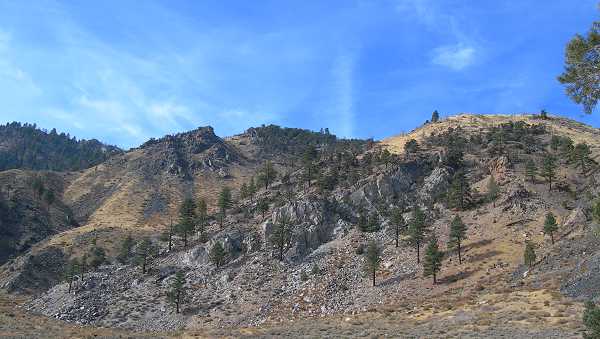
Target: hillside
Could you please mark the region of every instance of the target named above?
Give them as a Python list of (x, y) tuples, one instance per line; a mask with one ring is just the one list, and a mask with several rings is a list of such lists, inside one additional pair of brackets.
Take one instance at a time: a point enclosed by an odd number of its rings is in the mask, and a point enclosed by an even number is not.
[(97, 140), (79, 140), (64, 133), (59, 133), (54, 129), (49, 132), (40, 129), (35, 125), (14, 122), (0, 125), (0, 171), (11, 169), (62, 171), (76, 171), (88, 168), (98, 164), (112, 156), (121, 152), (120, 148), (103, 144)]
[[(241, 135), (221, 139), (208, 127), (151, 141), (79, 173), (66, 176), (60, 199), (82, 226), (60, 232), (35, 245), (28, 253), (5, 264), (0, 272), (0, 285), (8, 291), (33, 293), (31, 298), (21, 302), (28, 311), (76, 324), (147, 331), (182, 331), (183, 335), (234, 336), (320, 335), (343, 336), (377, 335), (431, 337), (443, 336), (568, 338), (581, 336), (582, 301), (597, 296), (600, 254), (591, 209), (600, 194), (597, 158), (600, 154), (600, 130), (559, 117), (461, 115), (423, 126), (410, 133), (375, 143), (357, 140), (339, 140), (327, 134), (269, 126), (250, 129)], [(433, 234), (445, 254), (436, 284), (424, 273), (407, 225), (415, 222), (416, 209), (422, 211), (427, 231), (419, 249), (422, 257)], [(185, 198), (208, 202), (208, 219), (197, 222), (186, 247), (180, 234), (175, 236), (172, 249), (162, 235), (172, 222), (179, 223), (179, 209)], [(60, 279), (59, 267), (99, 246), (107, 250), (108, 261), (75, 280), (72, 292)], [(147, 236), (158, 249), (145, 274), (135, 260), (115, 261), (123, 240), (128, 234), (137, 242)], [(185, 275), (187, 296), (179, 314), (166, 297), (177, 271)], [(381, 264), (375, 275), (375, 287), (363, 269), (367, 245), (372, 239), (381, 249)], [(459, 264), (456, 249), (449, 247), (450, 224), (457, 215), (467, 227)], [(280, 175), (248, 196), (239, 192), (253, 179), (260, 179), (268, 160)], [(225, 185), (233, 189), (234, 201), (221, 221), (218, 194)], [(556, 159), (556, 173), (550, 186), (540, 169), (550, 156)], [(559, 225), (552, 239), (542, 231), (547, 213), (553, 212)], [(527, 242), (535, 245), (536, 259), (530, 268), (523, 264), (523, 253)], [(216, 266), (212, 250), (217, 244), (224, 249), (223, 263)], [(488, 184), (492, 175), (499, 189), (491, 199)], [(537, 175), (526, 172), (527, 162), (537, 164)], [(130, 259), (139, 257), (140, 244), (130, 249)], [(403, 148), (413, 138), (418, 147)], [(589, 153), (581, 151), (583, 141), (589, 146)], [(401, 235), (396, 247), (396, 227)]]

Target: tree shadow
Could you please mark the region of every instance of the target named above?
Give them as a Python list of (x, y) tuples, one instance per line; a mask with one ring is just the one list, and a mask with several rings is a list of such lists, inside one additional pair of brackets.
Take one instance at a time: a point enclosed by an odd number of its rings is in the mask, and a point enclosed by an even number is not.
[(399, 283), (401, 281), (407, 279), (411, 279), (415, 278), (416, 274), (416, 272), (409, 272), (411, 273), (400, 274), (396, 276), (388, 278), (388, 279), (382, 281), (377, 284), (379, 286), (388, 286)]
[(492, 243), (492, 240), (490, 239), (481, 239), (479, 241), (467, 244), (465, 244), (464, 249), (467, 250), (473, 249), (488, 245)]
[(445, 276), (437, 281), (441, 284), (450, 284), (467, 278), (471, 276), (475, 273), (475, 270), (466, 270), (468, 271), (463, 271), (450, 275)]
[(470, 263), (474, 263), (488, 259), (500, 254), (501, 254), (501, 252), (496, 250), (491, 250), (486, 252), (478, 254), (477, 254), (467, 257), (465, 261)]

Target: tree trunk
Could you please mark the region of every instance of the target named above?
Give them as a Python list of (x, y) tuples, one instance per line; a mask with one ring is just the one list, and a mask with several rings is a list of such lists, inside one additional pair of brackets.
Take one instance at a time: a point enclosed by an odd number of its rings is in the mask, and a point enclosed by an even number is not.
[(420, 264), (420, 244), (421, 243), (417, 242), (417, 264)]
[(397, 249), (399, 246), (399, 226), (397, 225), (396, 227), (396, 231), (395, 246)]
[(461, 251), (461, 246), (460, 239), (457, 243), (458, 255), (459, 260), (459, 264), (462, 264)]
[(72, 285), (72, 279), (70, 279), (69, 282), (68, 292), (69, 294), (71, 293)]
[(144, 257), (143, 262), (142, 269), (144, 275), (146, 272), (146, 257)]
[(433, 284), (436, 284), (437, 282), (436, 276), (436, 272), (434, 270), (433, 275)]
[(372, 280), (372, 286), (374, 287), (376, 286), (375, 279), (376, 275), (376, 271), (377, 270), (373, 269)]
[(551, 244), (554, 245), (554, 243), (553, 232), (550, 232), (551, 240)]

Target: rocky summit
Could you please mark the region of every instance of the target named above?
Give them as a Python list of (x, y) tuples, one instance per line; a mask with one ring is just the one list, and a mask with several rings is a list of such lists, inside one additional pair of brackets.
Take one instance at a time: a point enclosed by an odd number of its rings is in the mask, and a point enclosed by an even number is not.
[[(110, 147), (74, 167), (47, 167), (40, 156), (33, 167), (14, 166), (0, 173), (0, 263), (0, 334), (19, 337), (343, 337), (580, 338), (584, 332), (584, 302), (596, 299), (600, 290), (600, 185), (600, 130), (566, 118), (543, 115), (483, 115), (463, 114), (424, 124), (411, 132), (379, 141), (340, 139), (326, 131), (316, 132), (270, 125), (252, 128), (239, 135), (221, 138), (209, 127), (151, 140), (126, 152)], [(3, 143), (13, 145), (9, 138), (23, 134), (3, 132)]]

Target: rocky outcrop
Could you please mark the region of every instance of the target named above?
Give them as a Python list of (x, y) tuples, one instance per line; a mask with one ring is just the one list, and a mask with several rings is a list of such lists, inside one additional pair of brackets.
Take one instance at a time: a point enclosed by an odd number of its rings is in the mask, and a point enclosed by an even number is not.
[(423, 202), (428, 203), (435, 201), (439, 197), (446, 192), (450, 184), (451, 175), (446, 168), (438, 167), (433, 170), (431, 174), (425, 178), (423, 184), (419, 190), (417, 194), (418, 198)]
[(360, 187), (350, 195), (350, 199), (355, 206), (362, 206), (370, 209), (378, 203), (383, 201), (390, 202), (404, 197), (407, 192), (411, 190), (415, 181), (414, 174), (410, 172), (404, 167), (400, 167), (399, 169), (391, 174), (380, 174), (373, 178), (368, 178), (362, 181)]

